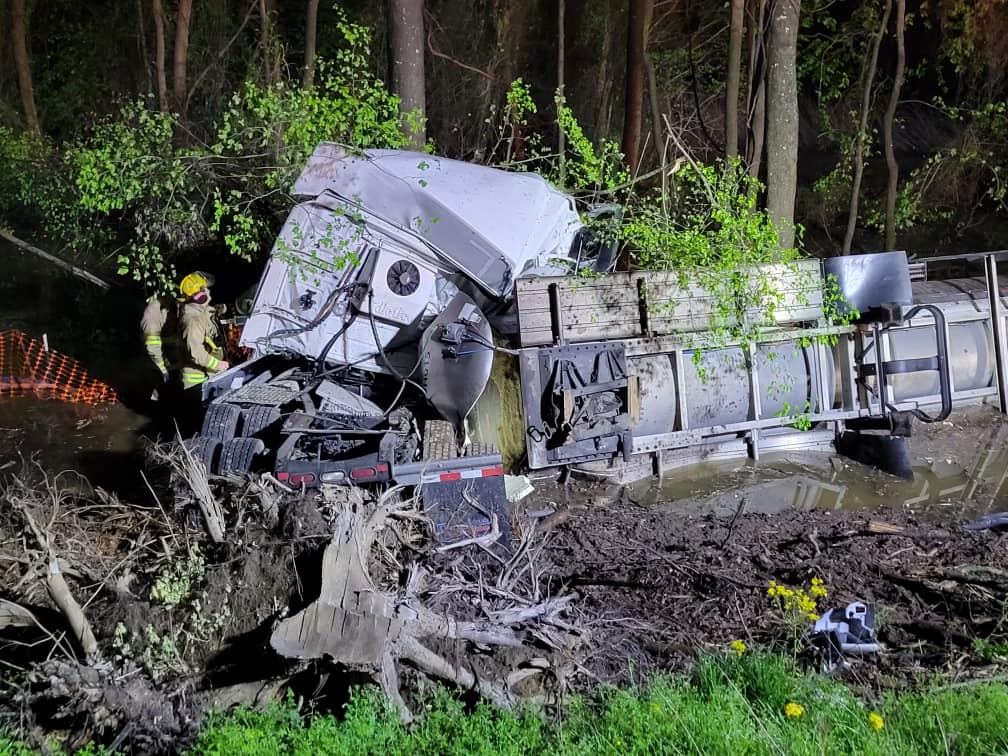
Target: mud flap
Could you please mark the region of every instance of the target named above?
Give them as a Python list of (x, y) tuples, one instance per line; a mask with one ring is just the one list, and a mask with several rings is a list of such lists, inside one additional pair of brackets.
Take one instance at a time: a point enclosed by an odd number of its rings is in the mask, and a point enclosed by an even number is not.
[(424, 511), (434, 524), (434, 538), (440, 545), (448, 545), (469, 539), (488, 535), (492, 530), (495, 516), (500, 535), (495, 541), (507, 549), (511, 548), (513, 540), (503, 474), (493, 476), (424, 483), (419, 490)]
[(392, 478), (398, 484), (415, 486), (425, 513), (434, 523), (436, 541), (442, 545), (449, 545), (464, 540), (486, 536), (492, 531), (495, 517), (500, 536), (494, 541), (510, 551), (513, 539), (501, 455), (495, 452), (487, 455), (424, 461), (394, 467)]

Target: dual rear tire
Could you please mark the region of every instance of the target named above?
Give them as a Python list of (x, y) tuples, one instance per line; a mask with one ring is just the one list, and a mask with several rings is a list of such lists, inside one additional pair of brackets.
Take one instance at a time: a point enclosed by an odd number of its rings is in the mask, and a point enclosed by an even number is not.
[(190, 450), (204, 465), (210, 474), (226, 476), (231, 475), (241, 476), (252, 471), (256, 463), (266, 452), (266, 442), (258, 436), (280, 420), (281, 414), (277, 407), (258, 405), (244, 410), (237, 405), (219, 401), (211, 405), (208, 409), (199, 435), (190, 440)]

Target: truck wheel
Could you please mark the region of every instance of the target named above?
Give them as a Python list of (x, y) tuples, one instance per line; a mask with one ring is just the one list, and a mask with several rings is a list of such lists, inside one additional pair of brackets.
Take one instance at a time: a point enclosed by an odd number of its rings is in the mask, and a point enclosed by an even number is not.
[(220, 459), (222, 443), (217, 439), (200, 435), (186, 441), (186, 446), (196, 459), (201, 461), (209, 474), (216, 474), (216, 469)]
[(204, 419), (200, 435), (209, 438), (215, 438), (225, 444), (236, 436), (239, 422), (241, 418), (241, 411), (239, 407), (233, 404), (223, 403), (215, 403), (210, 405)]
[(265, 443), (260, 439), (242, 437), (232, 439), (223, 445), (221, 452), (219, 468), (219, 475), (242, 475), (251, 471), (257, 457), (265, 451)]
[(453, 459), (458, 457), (458, 448), (455, 427), (449, 422), (442, 420), (428, 420), (424, 426), (423, 445), (423, 461), (429, 461), (443, 459)]
[(260, 405), (242, 411), (242, 436), (247, 437), (257, 436), (260, 432), (280, 419), (281, 415), (279, 408), (272, 406), (266, 406)]

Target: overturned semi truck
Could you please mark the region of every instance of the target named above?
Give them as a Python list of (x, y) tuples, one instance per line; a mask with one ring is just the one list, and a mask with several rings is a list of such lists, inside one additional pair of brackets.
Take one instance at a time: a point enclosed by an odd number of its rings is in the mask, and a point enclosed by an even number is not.
[[(335, 144), (321, 144), (293, 186), (298, 200), (275, 244), (240, 339), (252, 358), (204, 383), (205, 417), (194, 447), (212, 473), (227, 475), (266, 470), (291, 486), (390, 484), (419, 487), (425, 506), (460, 512), (468, 501), (503, 507), (505, 467), (519, 463), (533, 470), (566, 465), (623, 482), (703, 459), (835, 446), (854, 455), (871, 446), (887, 449), (890, 469), (900, 474), (899, 439), (909, 434), (912, 422), (945, 418), (956, 404), (998, 398), (1004, 410), (1004, 283), (997, 275), (995, 255), (961, 256), (911, 264), (903, 251), (806, 261), (738, 272), (772, 287), (779, 299), (758, 337), (746, 344), (708, 338), (719, 322), (711, 293), (673, 271), (612, 272), (616, 245), (596, 237), (582, 218), (619, 217), (611, 204), (578, 211), (572, 199), (538, 177), (404, 151), (349, 151)], [(861, 315), (852, 325), (831, 325), (823, 303), (827, 279)], [(513, 401), (491, 376), (510, 372)], [(944, 262), (955, 278), (934, 280)], [(446, 516), (438, 523), (449, 529), (461, 524)]]

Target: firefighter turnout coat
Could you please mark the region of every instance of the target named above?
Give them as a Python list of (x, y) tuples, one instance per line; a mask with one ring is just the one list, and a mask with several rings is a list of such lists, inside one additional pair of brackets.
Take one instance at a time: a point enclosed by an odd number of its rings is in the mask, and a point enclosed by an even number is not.
[(215, 342), (219, 338), (220, 330), (214, 319), (215, 311), (211, 305), (188, 302), (182, 305), (179, 319), (182, 339), (183, 362), (182, 375), (183, 388), (190, 388), (206, 381), (210, 374), (217, 372), (224, 354)]

